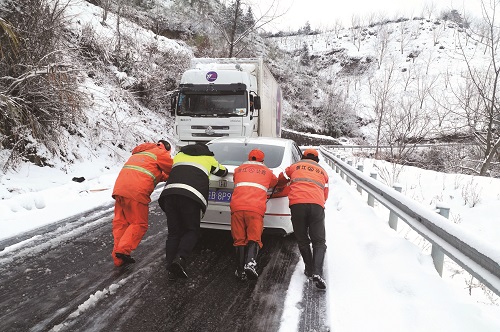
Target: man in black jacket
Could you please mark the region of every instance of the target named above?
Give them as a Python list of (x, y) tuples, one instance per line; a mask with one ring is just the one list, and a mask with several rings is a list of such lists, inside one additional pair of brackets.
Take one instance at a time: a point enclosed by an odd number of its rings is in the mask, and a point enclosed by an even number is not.
[(168, 236), (166, 242), (166, 267), (169, 272), (169, 278), (188, 278), (185, 270), (187, 258), (199, 239), (201, 217), (205, 212), (208, 204), (209, 182), (209, 175), (225, 176), (228, 172), (226, 168), (218, 163), (213, 154), (204, 143), (197, 144), (184, 146), (174, 158), (172, 169), (165, 187), (158, 200), (161, 208), (166, 213), (168, 229)]

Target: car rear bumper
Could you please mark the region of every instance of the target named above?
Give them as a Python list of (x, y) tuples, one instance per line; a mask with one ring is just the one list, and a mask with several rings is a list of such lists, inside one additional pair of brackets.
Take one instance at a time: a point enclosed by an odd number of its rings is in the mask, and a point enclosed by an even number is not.
[[(288, 207), (285, 209), (281, 208), (276, 212), (276, 204), (268, 204), (268, 208), (264, 217), (264, 232), (275, 232), (287, 234), (293, 233), (293, 229), (290, 212)], [(201, 222), (201, 227), (206, 228), (224, 230), (230, 230), (231, 217), (230, 214), (230, 209), (228, 204), (209, 203), (209, 206)]]

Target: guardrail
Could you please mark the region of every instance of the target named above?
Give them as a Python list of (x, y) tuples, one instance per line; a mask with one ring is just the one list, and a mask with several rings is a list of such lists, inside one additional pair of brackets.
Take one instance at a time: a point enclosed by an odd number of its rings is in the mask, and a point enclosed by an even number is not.
[[(418, 148), (423, 148), (444, 147), (459, 147), (464, 146), (477, 145), (478, 144), (473, 142), (471, 143), (424, 143), (406, 144), (405, 147)], [(328, 148), (353, 149), (374, 149), (377, 147), (374, 145), (346, 145), (322, 145), (323, 147)], [(388, 149), (389, 148), (396, 149), (399, 147), (396, 145), (379, 145), (378, 148)]]
[(500, 250), (482, 244), (481, 240), (466, 232), (447, 220), (449, 210), (446, 206), (438, 207), (440, 214), (435, 213), (428, 208), (400, 193), (401, 187), (391, 188), (376, 180), (376, 172), (369, 176), (363, 173), (362, 169), (357, 169), (350, 165), (338, 155), (323, 146), (319, 149), (329, 165), (350, 184), (354, 182), (359, 192), (365, 191), (368, 195), (368, 204), (373, 207), (375, 199), (389, 210), (390, 214), (388, 222), (391, 228), (396, 229), (398, 218), (402, 220), (423, 237), (432, 244), (432, 257), (437, 271), (442, 276), (444, 258), (445, 254), (500, 297)]
[[(365, 151), (374, 151), (378, 148), (380, 150), (387, 150), (389, 149), (397, 151), (397, 150), (403, 148), (396, 145), (379, 145), (378, 147), (373, 145), (321, 145), (324, 147), (330, 149), (347, 150), (356, 151), (354, 150)], [(423, 149), (440, 148), (447, 147), (454, 148), (463, 149), (469, 146), (476, 145), (478, 144), (473, 142), (471, 143), (428, 143), (410, 144), (406, 144), (404, 147), (405, 150), (414, 149)]]

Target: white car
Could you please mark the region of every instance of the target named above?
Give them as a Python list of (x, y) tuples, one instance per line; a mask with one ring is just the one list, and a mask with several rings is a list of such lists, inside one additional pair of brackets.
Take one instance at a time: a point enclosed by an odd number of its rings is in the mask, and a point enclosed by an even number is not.
[[(229, 173), (224, 177), (210, 175), (210, 186), (208, 208), (201, 222), (201, 227), (225, 230), (230, 230), (230, 209), (229, 204), (234, 186), (233, 175), (235, 168), (248, 160), (248, 155), (251, 150), (257, 148), (265, 153), (264, 163), (277, 176), (290, 165), (300, 160), (302, 155), (301, 151), (293, 140), (278, 138), (254, 137), (252, 138), (217, 138), (206, 144), (214, 154), (216, 159), (227, 168)], [(273, 198), (272, 194), (267, 203), (267, 208), (264, 218), (264, 231), (286, 235), (293, 232), (288, 197), (279, 197)], [(267, 194), (271, 194), (271, 188)]]

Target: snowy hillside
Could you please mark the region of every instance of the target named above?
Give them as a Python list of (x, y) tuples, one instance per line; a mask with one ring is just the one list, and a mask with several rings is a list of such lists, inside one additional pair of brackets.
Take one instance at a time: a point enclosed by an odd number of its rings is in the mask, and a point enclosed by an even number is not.
[[(54, 137), (55, 147), (43, 143), (33, 135), (26, 138), (33, 145), (36, 157), (30, 156), (24, 158), (39, 165), (49, 165), (68, 173), (74, 171), (78, 164), (95, 160), (97, 156), (105, 155), (108, 159), (106, 168), (123, 163), (132, 148), (141, 142), (162, 139), (172, 140), (172, 127), (173, 121), (166, 107), (169, 103), (168, 92), (174, 88), (178, 77), (193, 55), (191, 50), (185, 43), (154, 34), (151, 30), (145, 29), (124, 17), (119, 17), (109, 11), (104, 22), (104, 9), (83, 0), (71, 0), (66, 7), (64, 13), (67, 24), (66, 31), (71, 47), (66, 50), (65, 61), (78, 72), (79, 82), (79, 94), (84, 102), (83, 114), (73, 114), (73, 124), (59, 128), (59, 137)], [(5, 170), (16, 165), (18, 156), (7, 149), (1, 149), (0, 154), (0, 166)], [(118, 57), (116, 47), (119, 40), (120, 54)]]
[[(341, 28), (310, 34), (265, 38), (255, 37), (253, 54), (264, 57), (282, 85), (285, 133), (310, 132), (335, 137), (348, 136), (355, 142), (392, 144), (396, 142), (468, 136), (482, 124), (481, 120), (471, 119), (463, 105), (467, 87), (465, 59), (472, 59), (471, 64), (481, 69), (489, 65), (490, 59), (483, 46), (466, 33), (458, 22), (416, 18), (372, 23), (351, 28)], [(127, 7), (120, 15), (83, 0), (70, 0), (65, 10), (69, 48), (64, 58), (79, 72), (79, 91), (86, 103), (82, 114), (73, 115), (74, 124), (58, 129), (60, 135), (50, 147), (31, 135), (25, 135), (34, 155), (18, 156), (8, 148), (0, 150), (0, 164), (4, 171), (22, 161), (51, 166), (66, 173), (74, 171), (78, 164), (93, 160), (97, 155), (107, 155), (107, 167), (119, 166), (137, 143), (162, 138), (175, 142), (172, 131), (173, 119), (168, 111), (169, 98), (191, 58), (202, 51), (200, 45), (189, 45), (181, 39), (170, 39), (163, 35), (191, 33), (197, 29), (210, 31), (202, 20), (188, 24), (186, 10), (170, 1), (157, 3), (147, 10), (141, 7)], [(159, 29), (166, 25), (170, 30)]]
[[(313, 34), (266, 38), (253, 37), (251, 55), (264, 57), (283, 87), (284, 127), (289, 130), (317, 133), (333, 137), (350, 136), (355, 142), (386, 143), (409, 139), (428, 139), (470, 135), (471, 128), (458, 126), (468, 120), (461, 106), (460, 94), (464, 91), (466, 66), (461, 51), (484, 67), (488, 62), (488, 56), (465, 32), (459, 24), (449, 21), (416, 18), (372, 23), (352, 28), (338, 28)], [(85, 97), (84, 115), (74, 116), (75, 124), (60, 130), (61, 139), (54, 140), (55, 146), (47, 146), (34, 137), (27, 138), (34, 151), (34, 156), (17, 156), (8, 149), (0, 149), (0, 165), (6, 169), (16, 164), (19, 159), (66, 168), (90, 158), (95, 154), (107, 154), (111, 163), (120, 163), (136, 143), (162, 138), (174, 141), (172, 130), (173, 120), (168, 111), (169, 97), (193, 55), (216, 55), (217, 39), (207, 45), (196, 41), (196, 31), (214, 32), (207, 21), (194, 18), (204, 13), (192, 12), (173, 1), (153, 2), (147, 7), (124, 7), (119, 14), (83, 0), (70, 0), (65, 10), (69, 48), (65, 58), (79, 73), (79, 92)], [(75, 144), (88, 147), (86, 152), (75, 155)], [(181, 34), (194, 35), (189, 46)], [(382, 112), (391, 115), (382, 117)]]
[[(295, 61), (294, 71), (306, 73), (305, 78), (311, 85), (308, 91), (312, 94), (311, 105), (296, 105), (295, 109), (302, 109), (311, 120), (313, 129), (328, 132), (328, 116), (335, 116), (341, 119), (346, 116), (335, 112), (335, 107), (351, 113), (359, 120), (372, 125), (363, 129), (363, 135), (369, 142), (373, 143), (376, 131), (372, 126), (383, 103), (393, 113), (417, 113), (420, 120), (408, 135), (418, 137), (422, 135), (431, 138), (465, 133), (457, 124), (465, 122), (464, 111), (459, 108), (459, 96), (465, 83), (465, 74), (467, 70), (465, 59), (472, 59), (472, 66), (486, 68), (490, 60), (483, 47), (478, 46), (458, 23), (447, 21), (416, 18), (353, 28), (342, 28), (310, 35), (300, 35), (269, 38), (272, 43), (289, 54)], [(288, 101), (293, 100), (292, 96), (288, 95)], [(313, 121), (319, 118), (324, 121)]]

